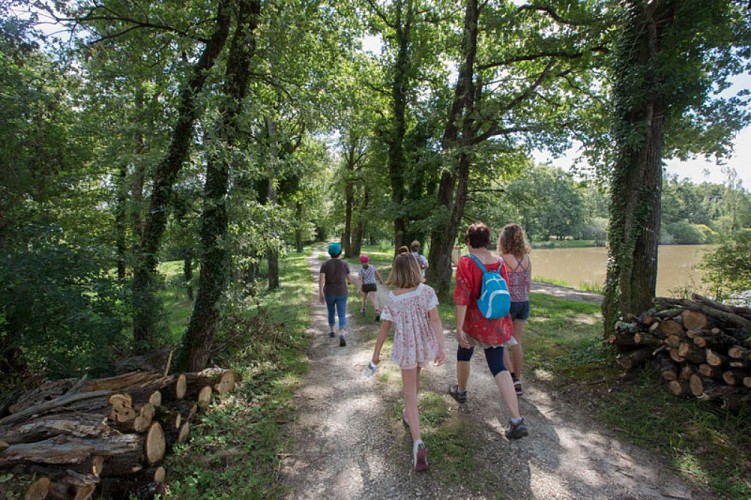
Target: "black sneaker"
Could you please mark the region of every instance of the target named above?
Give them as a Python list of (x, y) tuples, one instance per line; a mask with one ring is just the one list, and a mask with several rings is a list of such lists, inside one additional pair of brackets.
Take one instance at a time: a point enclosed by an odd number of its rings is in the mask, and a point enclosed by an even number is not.
[(335, 332), (334, 331), (330, 331), (329, 333), (329, 337), (332, 338), (336, 337), (335, 336)]
[(523, 392), (522, 387), (520, 381), (516, 376), (512, 374), (512, 379), (515, 391), (517, 396), (519, 396), (523, 395)]
[(342, 347), (346, 346), (346, 341), (344, 336), (342, 335), (340, 335), (339, 339), (339, 343), (340, 347)]
[(466, 403), (467, 399), (467, 391), (458, 391), (458, 385), (451, 385), (448, 391), (451, 396), (460, 404)]
[(518, 423), (514, 424), (510, 419), (509, 423), (509, 427), (505, 431), (505, 435), (507, 439), (519, 439), (525, 436), (528, 436), (528, 431), (525, 424), (522, 418)]
[(380, 322), (380, 314), (378, 311), (375, 316), (375, 322)]

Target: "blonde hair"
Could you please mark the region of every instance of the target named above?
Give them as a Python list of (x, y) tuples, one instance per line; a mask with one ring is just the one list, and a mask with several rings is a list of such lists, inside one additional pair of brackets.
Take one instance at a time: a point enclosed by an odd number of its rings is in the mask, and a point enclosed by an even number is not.
[(527, 240), (523, 230), (519, 224), (512, 223), (505, 225), (499, 237), (497, 249), (498, 253), (505, 254), (510, 254), (520, 259), (531, 252), (531, 248)]
[(422, 281), (422, 274), (416, 259), (411, 253), (402, 253), (395, 256), (390, 274), (386, 284), (398, 288), (412, 288), (418, 286)]

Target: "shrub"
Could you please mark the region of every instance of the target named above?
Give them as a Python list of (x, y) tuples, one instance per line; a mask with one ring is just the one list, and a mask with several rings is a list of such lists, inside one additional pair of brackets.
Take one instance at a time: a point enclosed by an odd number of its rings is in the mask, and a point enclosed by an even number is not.
[(686, 221), (680, 221), (667, 225), (666, 230), (672, 237), (675, 244), (701, 244), (706, 242), (705, 237), (699, 227)]
[(104, 266), (112, 262), (98, 247), (55, 241), (50, 237), (32, 241), (24, 252), (7, 253), (0, 256), (0, 308), (4, 315), (4, 322), (0, 327), (0, 355), (6, 360), (13, 360), (12, 366), (1, 366), (0, 373), (27, 368), (39, 373), (58, 376), (65, 376), (88, 371), (96, 373), (105, 369), (118, 350), (126, 344), (124, 332), (125, 303), (121, 290)]
[(741, 296), (748, 293), (751, 288), (751, 238), (751, 230), (747, 229), (738, 233), (735, 240), (728, 240), (723, 243), (715, 250), (705, 254), (699, 267), (704, 271), (704, 280), (710, 284), (712, 294), (718, 300), (722, 301), (735, 296)]

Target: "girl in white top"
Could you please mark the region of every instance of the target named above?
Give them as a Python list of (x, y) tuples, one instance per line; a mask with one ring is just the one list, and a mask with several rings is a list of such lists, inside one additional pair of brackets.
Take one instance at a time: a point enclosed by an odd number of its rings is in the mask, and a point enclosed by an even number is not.
[(426, 448), (421, 438), (417, 398), (420, 384), (419, 377), (422, 367), (433, 360), (439, 366), (445, 361), (444, 338), (442, 324), (437, 310), (438, 300), (434, 290), (429, 286), (422, 283), (422, 275), (415, 259), (410, 253), (396, 255), (387, 285), (395, 287), (390, 293), (381, 313), (381, 323), (372, 359), (373, 364), (377, 365), (380, 361), (380, 351), (393, 324), (394, 336), (391, 358), (401, 368), (403, 385), (404, 411), (404, 423), (409, 426), (413, 442), (413, 464), (416, 471), (424, 471), (428, 468)]

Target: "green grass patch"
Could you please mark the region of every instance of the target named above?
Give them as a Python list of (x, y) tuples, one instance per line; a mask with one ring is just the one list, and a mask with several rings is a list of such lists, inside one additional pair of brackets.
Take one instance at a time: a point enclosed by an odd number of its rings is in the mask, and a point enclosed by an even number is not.
[(279, 454), (284, 448), (289, 436), (283, 434), (284, 425), (293, 418), (294, 410), (290, 404), (293, 393), (306, 369), (304, 333), (309, 321), (310, 272), (308, 267), (307, 254), (289, 254), (280, 261), (283, 287), (263, 294), (246, 304), (235, 304), (232, 312), (223, 318), (215, 341), (225, 347), (213, 362), (234, 369), (240, 381), (236, 390), (228, 397), (214, 403), (208, 412), (202, 413), (191, 433), (191, 440), (168, 456), (166, 466), (170, 472), (170, 496), (176, 498), (281, 498), (286, 493), (278, 482)]
[(525, 370), (532, 371), (540, 383), (591, 412), (592, 418), (605, 423), (636, 444), (649, 449), (658, 449), (668, 457), (665, 466), (677, 470), (688, 481), (698, 486), (711, 489), (714, 494), (722, 498), (751, 498), (751, 415), (731, 415), (718, 411), (708, 404), (698, 400), (677, 398), (660, 384), (660, 374), (648, 368), (639, 370), (624, 378), (612, 349), (603, 340), (600, 306), (584, 302), (565, 300), (539, 293), (531, 293), (531, 314), (524, 333)]

